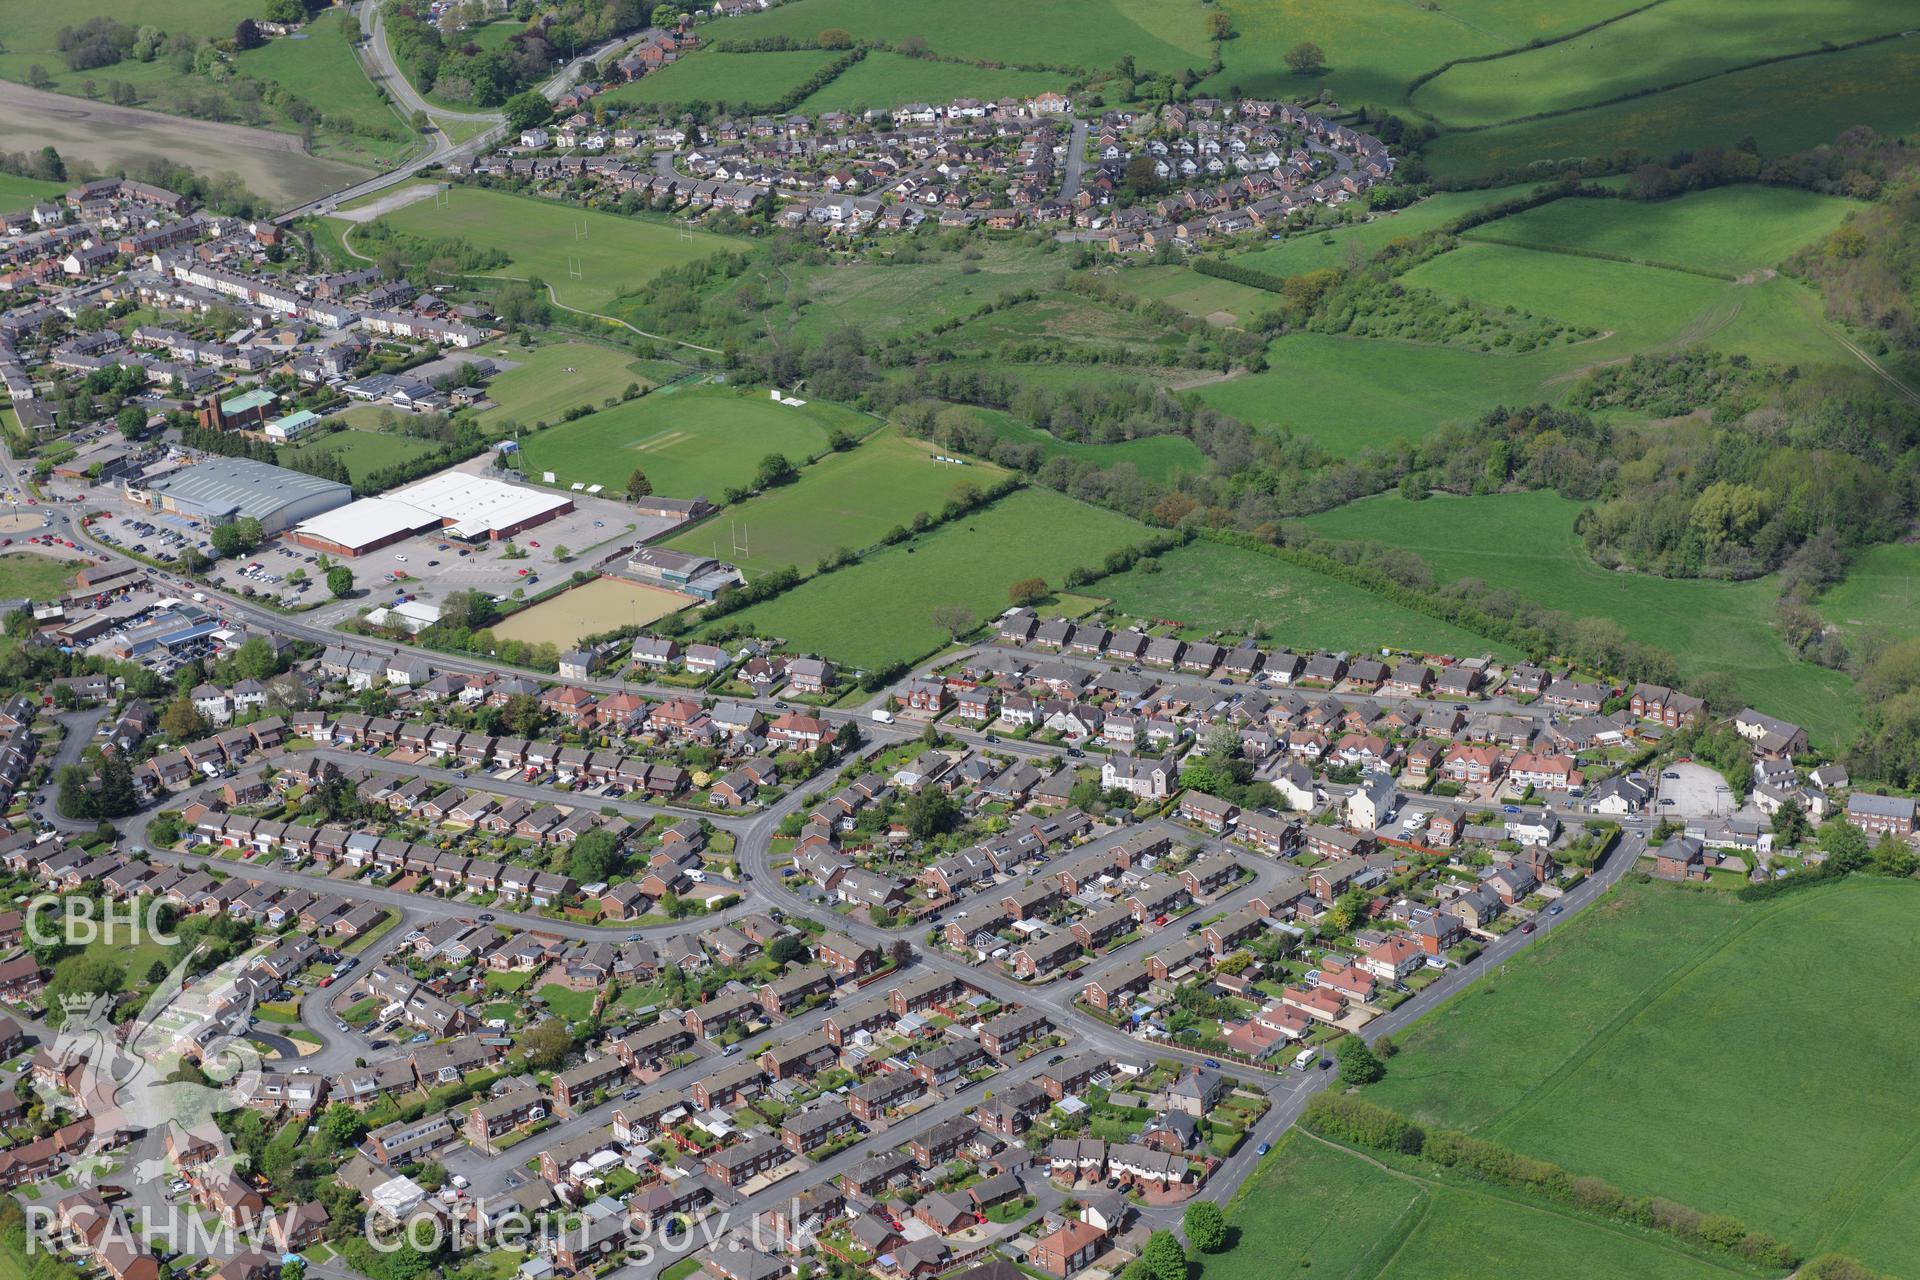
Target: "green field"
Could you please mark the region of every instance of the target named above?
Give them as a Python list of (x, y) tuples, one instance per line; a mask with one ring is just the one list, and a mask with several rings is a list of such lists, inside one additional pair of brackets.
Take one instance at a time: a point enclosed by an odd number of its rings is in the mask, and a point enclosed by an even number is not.
[(853, 566), (810, 581), (770, 601), (729, 616), (725, 622), (786, 640), (793, 649), (815, 652), (848, 664), (868, 667), (917, 658), (941, 648), (948, 636), (931, 621), (930, 610), (946, 604), (964, 604), (983, 622), (1009, 607), (1007, 587), (1024, 577), (1039, 576), (1056, 585), (1075, 567), (1097, 566), (1107, 552), (1140, 540), (1145, 527), (1114, 513), (1080, 504), (1049, 490), (1029, 488), (910, 542), (882, 550)]
[(1279, 309), (1280, 299), (1265, 290), (1202, 274), (1187, 267), (1154, 265), (1126, 270), (1114, 277), (1117, 284), (1138, 296), (1156, 299), (1197, 317), (1228, 325), (1243, 325), (1261, 313)]
[(1860, 551), (1850, 563), (1844, 580), (1828, 589), (1818, 601), (1819, 612), (1835, 625), (1857, 632), (1882, 632), (1899, 639), (1920, 631), (1920, 609), (1916, 605), (1916, 585), (1920, 578), (1920, 543), (1879, 544)]
[(1388, 1169), (1362, 1156), (1299, 1133), (1284, 1137), (1228, 1207), (1228, 1223), (1238, 1234), (1229, 1252), (1199, 1258), (1198, 1280), (1263, 1280), (1289, 1273), (1373, 1280), (1475, 1280), (1495, 1276), (1527, 1276), (1542, 1280), (1619, 1280), (1626, 1277), (1701, 1280), (1754, 1273), (1701, 1257), (1660, 1237), (1592, 1219), (1528, 1197), (1488, 1191), (1468, 1183), (1440, 1183), (1425, 1175)]
[(1494, 406), (1558, 399), (1566, 387), (1546, 385), (1549, 380), (1587, 362), (1588, 343), (1513, 356), (1381, 339), (1296, 333), (1277, 338), (1268, 348), (1268, 370), (1201, 387), (1198, 395), (1212, 406), (1253, 426), (1280, 426), (1312, 440), (1333, 455), (1345, 457), (1401, 439), (1418, 441), (1442, 424), (1475, 420)]
[[(805, 472), (797, 482), (760, 494), (700, 527), (675, 537), (667, 545), (692, 552), (710, 553), (740, 566), (749, 576), (790, 565), (810, 572), (820, 559), (842, 548), (862, 551), (921, 512), (936, 514), (960, 486), (986, 487), (1006, 473), (988, 462), (962, 467), (932, 462), (930, 446), (885, 428), (851, 451), (830, 454)], [(736, 552), (730, 539), (734, 528), (744, 529), (750, 554)]]
[(481, 428), (492, 430), (509, 418), (523, 427), (558, 421), (566, 410), (582, 405), (601, 406), (607, 397), (621, 397), (628, 386), (637, 384), (644, 389), (654, 385), (654, 379), (643, 374), (631, 354), (617, 349), (579, 342), (556, 342), (528, 351), (510, 348), (502, 360), (516, 365), (497, 375), (487, 384), (487, 394), (494, 406), (478, 412), (473, 419)]
[(1046, 0), (1038, 6), (1025, 0), (977, 0), (965, 5), (942, 4), (935, 0), (811, 0), (805, 5), (785, 5), (726, 21), (726, 38), (745, 41), (776, 35), (810, 42), (823, 30), (840, 27), (856, 38), (897, 42), (910, 37), (924, 38), (930, 51), (944, 57), (1008, 64), (1107, 69), (1128, 54), (1144, 69), (1172, 71), (1206, 66), (1209, 50), (1204, 25), (1204, 10), (1196, 0)]
[(1104, 579), (1091, 589), (1111, 597), (1116, 608), (1140, 620), (1177, 622), (1185, 635), (1196, 637), (1219, 631), (1245, 635), (1261, 624), (1268, 628), (1274, 644), (1300, 649), (1366, 649), (1385, 646), (1460, 657), (1504, 650), (1487, 639), (1393, 603), (1344, 582), (1250, 550), (1198, 541), (1160, 556), (1157, 573), (1138, 568)]
[(522, 469), (535, 481), (550, 470), (561, 488), (580, 481), (623, 493), (632, 470), (644, 469), (658, 495), (689, 498), (703, 494), (718, 502), (726, 489), (750, 485), (763, 456), (780, 452), (796, 463), (826, 449), (831, 430), (839, 427), (857, 435), (872, 428), (872, 420), (836, 404), (812, 401), (798, 408), (773, 402), (766, 392), (702, 387), (647, 396), (522, 438)]
[(1857, 205), (1853, 202), (1790, 188), (1746, 185), (1714, 189), (1660, 202), (1596, 199), (1563, 199), (1469, 230), (1467, 239), (1490, 239), (1529, 247), (1622, 255), (1644, 262), (1674, 264), (1736, 275), (1776, 266), (1794, 252), (1827, 236)]
[(974, 416), (992, 427), (1001, 441), (1018, 445), (1037, 445), (1046, 457), (1062, 456), (1103, 467), (1123, 462), (1133, 465), (1142, 476), (1164, 481), (1176, 472), (1199, 473), (1208, 470), (1209, 460), (1187, 437), (1174, 435), (1154, 436), (1103, 444), (1089, 444), (1067, 441), (1023, 422), (1004, 411), (974, 407)]
[[(234, 55), (241, 72), (280, 87), (322, 112), (325, 120), (350, 122), (351, 133), (333, 127), (320, 129), (321, 153), (349, 160), (389, 157), (413, 145), (418, 136), (367, 77), (343, 31), (343, 23), (356, 22), (345, 10), (319, 12), (307, 25), (303, 38), (274, 38), (259, 48)], [(369, 137), (390, 130), (395, 133), (393, 138)]]
[(1318, 231), (1296, 233), (1279, 242), (1233, 257), (1234, 263), (1284, 277), (1326, 267), (1345, 267), (1352, 256), (1363, 260), (1396, 238), (1419, 235), (1441, 227), (1461, 215), (1530, 194), (1536, 187), (1521, 185), (1483, 190), (1438, 193), (1398, 211), (1376, 214), (1364, 222)]
[(1771, 624), (1779, 583), (1771, 577), (1744, 582), (1669, 579), (1603, 569), (1587, 555), (1572, 527), (1581, 504), (1546, 492), (1464, 498), (1438, 496), (1416, 503), (1391, 495), (1355, 502), (1304, 521), (1316, 532), (1329, 538), (1371, 540), (1417, 552), (1442, 581), (1471, 577), (1512, 590), (1530, 602), (1576, 616), (1613, 618), (1634, 638), (1673, 653), (1685, 677), (1718, 670), (1732, 676), (1757, 707), (1799, 723), (1824, 744), (1835, 747), (1848, 739), (1858, 720), (1859, 704), (1845, 675), (1793, 659)]
[(1915, 116), (1912, 86), (1920, 76), (1920, 42), (1906, 39), (1771, 64), (1722, 76), (1693, 85), (1572, 114), (1474, 132), (1441, 133), (1423, 152), (1434, 172), (1448, 176), (1513, 170), (1533, 163), (1605, 155), (1622, 148), (1658, 156), (1711, 142), (1732, 145), (1749, 136), (1758, 140), (1764, 155), (1780, 155), (1831, 142), (1838, 132), (1859, 123), (1895, 134), (1913, 127)]
[(596, 98), (610, 107), (700, 102), (738, 104), (768, 107), (786, 100), (792, 92), (842, 54), (818, 49), (743, 53), (699, 51)]
[(62, 92), (78, 92), (83, 81), (162, 79), (174, 75), (171, 66), (162, 58), (150, 63), (129, 62), (83, 71), (70, 71), (57, 44), (59, 31), (97, 15), (136, 27), (150, 25), (170, 33), (180, 32), (209, 37), (230, 37), (241, 18), (260, 16), (257, 0), (90, 0), (77, 10), (20, 3), (6, 5), (3, 31), (4, 52), (0, 52), (0, 77), (25, 83), (31, 66), (41, 65)]
[(1065, 78), (1055, 72), (987, 69), (965, 64), (911, 58), (890, 52), (874, 51), (799, 104), (798, 111), (810, 113), (888, 108), (908, 102), (942, 103), (966, 96), (988, 101), (1030, 97), (1043, 91), (1063, 89)]
[(283, 464), (291, 457), (301, 453), (309, 454), (330, 453), (339, 455), (353, 481), (358, 482), (371, 473), (431, 453), (436, 446), (431, 442), (393, 432), (356, 429), (347, 429), (292, 446), (282, 447), (278, 452)]
[(67, 184), (45, 182), (9, 174), (0, 173), (0, 212), (12, 212), (26, 209), (43, 200), (58, 200), (68, 188)]
[(1899, 0), (1834, 0), (1812, 8), (1792, 0), (1665, 0), (1577, 37), (1486, 61), (1458, 64), (1418, 87), (1410, 100), (1414, 109), (1448, 126), (1486, 126), (1546, 112), (1589, 106), (1654, 87), (1698, 79), (1779, 54), (1821, 49), (1823, 42), (1844, 43), (1910, 26), (1912, 11)]
[[(1663, 1195), (1785, 1237), (1810, 1255), (1837, 1248), (1880, 1270), (1909, 1275), (1920, 1262), (1920, 1231), (1905, 1208), (1920, 1191), (1920, 1169), (1913, 1138), (1920, 1108), (1910, 1088), (1920, 1037), (1920, 979), (1910, 961), (1909, 921), (1920, 904), (1920, 885), (1856, 878), (1761, 905), (1710, 894), (1683, 894), (1661, 885), (1625, 886), (1592, 915), (1569, 923), (1551, 945), (1532, 949), (1502, 976), (1443, 1006), (1404, 1036), (1388, 1077), (1369, 1096), (1428, 1121), (1454, 1125), (1642, 1194)], [(1834, 1000), (1848, 973), (1877, 975), (1870, 1002)], [(1805, 1068), (1824, 1064), (1814, 1087)]]
[(23, 597), (34, 600), (47, 600), (59, 597), (71, 588), (71, 580), (81, 564), (31, 553), (0, 553), (0, 598), (15, 599)]
[[(457, 237), (476, 247), (499, 249), (511, 259), (506, 266), (488, 274), (511, 278), (537, 277), (545, 281), (564, 305), (585, 310), (603, 310), (622, 289), (633, 288), (664, 269), (733, 247), (727, 238), (696, 230), (689, 241), (682, 226), (588, 210), (569, 205), (471, 187), (455, 187), (445, 208), (430, 199), (384, 214), (378, 221), (404, 233), (428, 237)], [(364, 253), (371, 252), (366, 238), (356, 235), (356, 246)], [(570, 275), (570, 265), (581, 274)]]

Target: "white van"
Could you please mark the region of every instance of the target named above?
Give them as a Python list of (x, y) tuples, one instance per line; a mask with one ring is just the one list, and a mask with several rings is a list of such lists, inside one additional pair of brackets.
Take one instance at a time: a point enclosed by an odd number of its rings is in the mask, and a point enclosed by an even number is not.
[(1314, 1048), (1308, 1048), (1300, 1051), (1294, 1060), (1293, 1067), (1296, 1071), (1306, 1071), (1312, 1068), (1319, 1058), (1319, 1050)]
[(870, 714), (872, 720), (879, 723), (892, 724), (895, 718), (892, 713), (882, 708), (877, 708), (872, 710)]

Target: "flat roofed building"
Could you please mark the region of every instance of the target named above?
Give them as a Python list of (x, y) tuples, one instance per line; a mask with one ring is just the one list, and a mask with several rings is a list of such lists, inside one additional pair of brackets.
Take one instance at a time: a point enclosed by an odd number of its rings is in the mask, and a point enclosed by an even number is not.
[(292, 535), (299, 544), (347, 556), (358, 556), (421, 532), (438, 529), (450, 537), (468, 540), (503, 540), (574, 510), (572, 498), (449, 470), (380, 497), (363, 499), (301, 524)]
[(129, 497), (169, 511), (223, 525), (250, 516), (270, 535), (348, 504), (353, 497), (348, 485), (244, 458), (215, 457), (176, 471), (150, 483), (143, 492), (129, 485)]

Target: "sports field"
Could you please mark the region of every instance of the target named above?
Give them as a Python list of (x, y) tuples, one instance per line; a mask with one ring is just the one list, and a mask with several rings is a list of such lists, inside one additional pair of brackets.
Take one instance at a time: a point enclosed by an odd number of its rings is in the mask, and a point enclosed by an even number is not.
[(1920, 77), (1920, 41), (1902, 39), (1760, 66), (1691, 85), (1594, 109), (1476, 132), (1444, 132), (1423, 151), (1435, 173), (1450, 176), (1511, 170), (1539, 161), (1607, 155), (1619, 147), (1656, 156), (1711, 142), (1732, 145), (1749, 136), (1757, 139), (1765, 155), (1779, 155), (1831, 142), (1837, 133), (1858, 123), (1896, 134), (1913, 126), (1913, 85)]
[(0, 597), (45, 600), (60, 597), (69, 587), (81, 562), (63, 560), (32, 553), (0, 554)]
[(1609, 101), (1628, 94), (1705, 77), (1763, 59), (1900, 30), (1911, 24), (1912, 10), (1900, 0), (1833, 0), (1813, 8), (1792, 0), (1664, 0), (1576, 37), (1489, 60), (1456, 65), (1416, 88), (1410, 101), (1414, 109), (1448, 126), (1482, 126)]
[[(401, 232), (428, 237), (457, 237), (477, 247), (498, 249), (510, 256), (508, 265), (489, 275), (543, 279), (566, 306), (602, 312), (620, 290), (636, 286), (666, 268), (733, 247), (728, 238), (661, 222), (587, 210), (566, 204), (471, 187), (455, 187), (445, 207), (430, 199), (384, 214), (378, 221)], [(366, 240), (356, 236), (356, 247), (371, 253)]]
[(874, 421), (841, 406), (811, 401), (799, 408), (773, 402), (766, 392), (705, 387), (676, 389), (640, 398), (522, 439), (522, 468), (536, 482), (549, 470), (563, 489), (576, 482), (605, 485), (608, 490), (623, 492), (634, 469), (645, 470), (656, 494), (677, 497), (707, 496), (717, 502), (727, 489), (751, 485), (763, 456), (779, 452), (796, 464), (824, 450), (835, 427), (857, 434), (870, 430)]
[(310, 443), (282, 447), (278, 452), (282, 463), (299, 454), (333, 453), (340, 456), (353, 480), (357, 483), (368, 474), (431, 453), (436, 446), (430, 442), (392, 432), (349, 429), (317, 438)]
[(1858, 721), (1859, 704), (1845, 675), (1795, 660), (1770, 624), (1779, 589), (1773, 576), (1745, 582), (1667, 579), (1601, 568), (1586, 553), (1572, 527), (1581, 504), (1545, 491), (1466, 498), (1438, 496), (1414, 503), (1392, 494), (1363, 500), (1309, 518), (1305, 524), (1328, 538), (1371, 540), (1417, 552), (1442, 581), (1471, 577), (1516, 591), (1523, 599), (1577, 616), (1615, 619), (1631, 637), (1673, 652), (1685, 676), (1717, 671), (1731, 675), (1758, 708), (1802, 724), (1821, 743), (1836, 747), (1847, 740)]
[[(1642, 1194), (1663, 1195), (1788, 1238), (1808, 1255), (1840, 1249), (1879, 1271), (1909, 1275), (1920, 1263), (1920, 1226), (1904, 1208), (1920, 1190), (1914, 1137), (1920, 1105), (1909, 1085), (1920, 1062), (1920, 975), (1911, 963), (1909, 922), (1920, 905), (1920, 885), (1860, 877), (1758, 905), (1656, 885), (1627, 885), (1490, 980), (1431, 1014), (1403, 1036), (1388, 1075), (1368, 1096), (1425, 1120), (1469, 1129), (1522, 1151)], [(1873, 973), (1872, 1000), (1834, 999), (1863, 973)]]
[(1829, 622), (1856, 633), (1880, 632), (1899, 639), (1920, 631), (1920, 543), (1878, 544), (1856, 554), (1841, 582), (1828, 589), (1818, 601), (1818, 610)]
[(909, 102), (944, 102), (963, 97), (996, 100), (1030, 97), (1043, 91), (1063, 89), (1065, 77), (1053, 72), (979, 68), (968, 64), (919, 59), (882, 51), (874, 51), (800, 103), (798, 110), (805, 113), (883, 109)]
[(1659, 1236), (1593, 1220), (1523, 1195), (1485, 1190), (1470, 1183), (1438, 1184), (1418, 1165), (1403, 1173), (1298, 1132), (1284, 1137), (1226, 1209), (1235, 1246), (1221, 1255), (1198, 1255), (1197, 1280), (1266, 1280), (1286, 1274), (1391, 1280), (1478, 1280), (1493, 1276), (1526, 1276), (1567, 1280), (1616, 1280), (1627, 1277), (1697, 1280), (1754, 1275), (1751, 1271), (1704, 1257)]
[(744, 53), (698, 51), (630, 83), (619, 86), (595, 100), (614, 106), (672, 104), (696, 102), (742, 104), (765, 108), (786, 100), (789, 94), (841, 55), (837, 52), (817, 49)]
[[(1133, 465), (1142, 476), (1164, 481), (1176, 471), (1198, 473), (1206, 471), (1210, 465), (1205, 455), (1187, 437), (1174, 435), (1144, 437), (1134, 440), (1100, 444), (1070, 442), (1022, 422), (1005, 411), (974, 407), (974, 416), (991, 426), (1002, 442), (1040, 447), (1044, 457), (1065, 456), (1077, 462), (1088, 462), (1104, 467), (1123, 462)], [(1016, 369), (1017, 376), (1027, 376)]]
[(589, 343), (558, 342), (527, 350), (508, 347), (502, 361), (516, 364), (487, 383), (487, 396), (495, 405), (474, 415), (475, 424), (490, 431), (509, 419), (525, 428), (543, 421), (557, 423), (566, 410), (582, 405), (601, 406), (608, 397), (620, 397), (631, 384), (649, 389), (655, 381), (639, 372), (631, 353)]
[(628, 626), (642, 626), (688, 606), (690, 598), (664, 589), (602, 576), (512, 615), (491, 629), (497, 638), (534, 644), (550, 643), (563, 648), (589, 636)]
[(1487, 639), (1393, 603), (1344, 582), (1250, 550), (1197, 541), (1159, 556), (1155, 573), (1139, 568), (1100, 581), (1089, 590), (1110, 596), (1116, 608), (1143, 622), (1176, 622), (1188, 636), (1198, 637), (1221, 629), (1245, 635), (1261, 624), (1267, 627), (1273, 644), (1300, 649), (1368, 649), (1386, 645), (1429, 653), (1468, 656), (1504, 649)]
[[(842, 548), (861, 552), (921, 512), (936, 514), (961, 486), (987, 487), (1005, 474), (1000, 467), (980, 462), (964, 465), (934, 462), (931, 446), (902, 436), (888, 426), (851, 451), (828, 454), (793, 483), (765, 492), (666, 543), (686, 551), (711, 554), (738, 565), (750, 575), (790, 565), (810, 572), (821, 559)], [(736, 549), (735, 536), (743, 539), (747, 554)]]
[(847, 664), (869, 667), (918, 658), (946, 645), (948, 637), (931, 619), (931, 610), (946, 604), (964, 604), (983, 622), (1010, 607), (1006, 590), (1013, 582), (1037, 575), (1056, 585), (1075, 567), (1097, 566), (1108, 551), (1136, 542), (1147, 533), (1145, 527), (1114, 513), (1083, 505), (1049, 490), (1029, 488), (922, 537), (880, 551), (857, 564), (810, 581), (770, 601), (729, 616), (726, 623), (750, 628), (759, 635), (784, 637), (792, 648), (819, 653)]
[(1784, 187), (1743, 185), (1718, 188), (1658, 202), (1578, 198), (1561, 200), (1473, 228), (1464, 237), (1546, 249), (1625, 256), (1641, 262), (1672, 264), (1736, 275), (1776, 266), (1792, 253), (1825, 237), (1857, 206), (1855, 202)]
[(897, 42), (919, 36), (937, 56), (1006, 64), (1107, 69), (1128, 55), (1143, 69), (1169, 71), (1205, 67), (1209, 54), (1202, 7), (1193, 0), (1045, 0), (1038, 6), (1026, 0), (976, 0), (960, 7), (931, 0), (810, 0), (806, 5), (787, 5), (727, 20), (728, 39), (745, 41), (778, 35), (809, 42), (830, 27), (843, 29), (856, 38)]

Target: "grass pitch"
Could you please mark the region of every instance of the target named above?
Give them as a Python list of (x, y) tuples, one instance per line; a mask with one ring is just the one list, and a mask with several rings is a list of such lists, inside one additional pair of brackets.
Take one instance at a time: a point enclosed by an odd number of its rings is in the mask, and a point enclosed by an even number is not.
[(839, 405), (812, 401), (797, 407), (772, 402), (765, 390), (745, 391), (717, 388), (672, 388), (522, 438), (522, 468), (528, 477), (539, 482), (548, 470), (562, 489), (576, 482), (604, 485), (610, 491), (624, 492), (632, 470), (645, 470), (656, 494), (677, 497), (707, 496), (718, 503), (726, 489), (750, 485), (763, 456), (778, 452), (797, 463), (824, 450), (835, 427), (857, 434), (871, 429), (873, 421)]
[(494, 430), (510, 420), (525, 429), (543, 421), (556, 423), (566, 411), (581, 405), (601, 406), (608, 397), (621, 397), (628, 386), (637, 385), (644, 389), (655, 385), (654, 379), (644, 374), (630, 353), (589, 343), (561, 342), (526, 350), (508, 346), (501, 360), (517, 364), (489, 381), (486, 391), (494, 406), (476, 414), (473, 421), (483, 429)]

